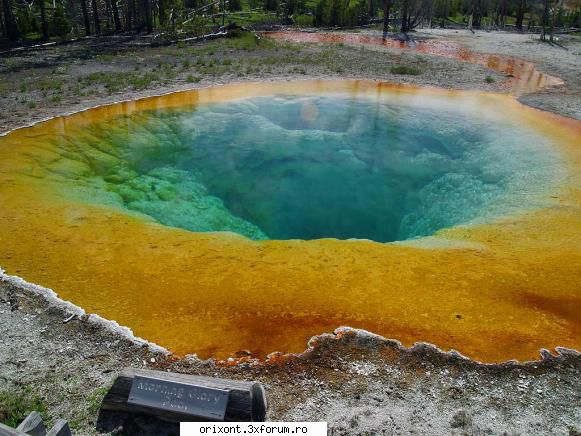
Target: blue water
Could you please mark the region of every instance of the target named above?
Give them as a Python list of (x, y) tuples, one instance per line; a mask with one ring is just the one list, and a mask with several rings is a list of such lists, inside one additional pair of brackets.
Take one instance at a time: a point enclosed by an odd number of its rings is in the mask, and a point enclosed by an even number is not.
[(559, 159), (545, 138), (525, 128), (477, 116), (460, 108), (435, 109), (329, 96), (256, 98), (179, 110), (152, 111), (121, 117), (109, 123), (106, 130), (95, 126), (89, 139), (71, 140), (77, 149), (109, 146), (108, 162), (102, 165), (97, 153), (83, 153), (93, 168), (85, 183), (104, 191), (124, 208), (149, 215), (161, 223), (194, 231), (233, 231), (253, 239), (271, 239), (360, 238), (383, 242), (408, 239), (432, 234), (442, 228), (484, 220), (520, 208), (552, 182)]

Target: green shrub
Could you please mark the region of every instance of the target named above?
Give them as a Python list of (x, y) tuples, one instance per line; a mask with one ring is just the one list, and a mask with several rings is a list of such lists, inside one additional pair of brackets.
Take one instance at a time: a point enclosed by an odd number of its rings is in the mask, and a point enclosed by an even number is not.
[(314, 16), (305, 14), (302, 14), (295, 17), (294, 18), (294, 24), (300, 27), (312, 27), (314, 24)]
[(486, 76), (485, 78), (485, 82), (487, 83), (491, 83), (495, 82), (494, 78), (491, 76)]
[(417, 75), (421, 74), (420, 70), (416, 68), (403, 65), (398, 65), (390, 68), (390, 72), (393, 74), (402, 75)]

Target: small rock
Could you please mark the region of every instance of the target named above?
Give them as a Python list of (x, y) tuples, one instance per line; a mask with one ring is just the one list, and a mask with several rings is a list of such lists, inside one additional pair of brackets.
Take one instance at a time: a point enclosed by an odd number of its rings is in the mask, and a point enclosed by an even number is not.
[(454, 428), (465, 428), (471, 425), (472, 421), (471, 417), (463, 410), (459, 410), (453, 417), (450, 423), (451, 427)]

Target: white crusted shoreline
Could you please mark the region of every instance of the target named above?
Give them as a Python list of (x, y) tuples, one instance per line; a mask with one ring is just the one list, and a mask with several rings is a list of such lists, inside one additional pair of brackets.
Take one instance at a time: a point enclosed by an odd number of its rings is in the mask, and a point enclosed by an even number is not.
[(96, 314), (87, 314), (84, 309), (68, 301), (61, 299), (56, 292), (48, 288), (28, 282), (17, 276), (7, 275), (4, 270), (0, 267), (0, 280), (19, 288), (39, 295), (45, 298), (49, 303), (70, 313), (79, 317), (85, 317), (86, 321), (103, 327), (108, 330), (113, 334), (125, 338), (138, 345), (145, 345), (153, 352), (167, 354), (171, 354), (167, 349), (145, 339), (135, 336), (133, 332), (129, 327), (123, 326), (113, 320), (106, 319)]

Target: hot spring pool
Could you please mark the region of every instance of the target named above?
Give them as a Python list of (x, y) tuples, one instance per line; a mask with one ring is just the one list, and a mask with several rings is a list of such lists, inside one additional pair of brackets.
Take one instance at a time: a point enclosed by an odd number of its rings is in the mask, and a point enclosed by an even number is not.
[(90, 192), (87, 200), (110, 204), (146, 214), (163, 224), (197, 232), (230, 231), (255, 240), (286, 239), (352, 238), (388, 242), (430, 235), (442, 228), (493, 217), (513, 207), (523, 208), (523, 199), (551, 187), (561, 164), (558, 153), (549, 147), (546, 138), (530, 129), (459, 106), (430, 107), (425, 105), (363, 99), (352, 96), (268, 96), (169, 110), (153, 110), (117, 117), (103, 125), (98, 123), (87, 128), (85, 134), (57, 138), (56, 149), (64, 151), (82, 168), (76, 180)]
[(572, 243), (580, 235), (577, 197), (571, 195), (571, 163), (578, 164), (575, 143), (580, 124), (519, 106), (511, 97), (402, 87), (365, 82), (318, 82), (242, 85), (182, 93), (102, 107), (16, 131), (0, 139), (0, 242), (0, 264), (10, 273), (55, 290), (63, 298), (133, 329), (136, 334), (182, 354), (224, 357), (246, 348), (262, 358), (270, 351), (302, 351), (309, 337), (342, 325), (363, 328), (410, 343), (423, 340), (486, 361), (536, 357), (539, 347), (578, 346), (579, 320), (566, 308), (580, 304), (574, 283), (580, 252)]

